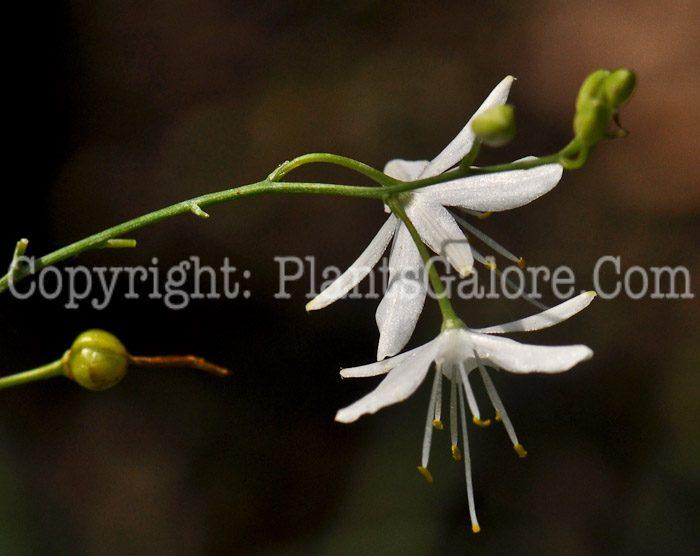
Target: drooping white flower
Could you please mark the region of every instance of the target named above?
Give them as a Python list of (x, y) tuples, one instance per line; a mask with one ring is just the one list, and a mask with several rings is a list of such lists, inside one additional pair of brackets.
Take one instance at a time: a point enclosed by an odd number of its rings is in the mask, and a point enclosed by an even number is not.
[[(341, 374), (344, 378), (373, 376), (388, 373), (386, 377), (373, 391), (349, 406), (338, 411), (335, 420), (349, 424), (365, 414), (369, 414), (406, 399), (413, 394), (426, 377), (434, 361), (435, 371), (424, 436), (422, 458), (419, 469), (428, 481), (432, 482), (428, 464), (433, 428), (442, 429), (441, 413), (442, 403), (442, 377), (450, 381), (450, 421), (452, 453), (455, 460), (464, 459), (469, 507), (473, 531), (479, 531), (474, 502), (468, 441), (466, 409), (468, 407), (474, 423), (481, 426), (489, 425), (491, 420), (482, 420), (469, 380), (469, 372), (478, 369), (496, 413), (495, 419), (502, 422), (519, 456), (525, 457), (526, 453), (519, 441), (506, 411), (486, 370), (486, 366), (518, 373), (544, 372), (554, 373), (568, 370), (578, 363), (591, 357), (593, 352), (585, 345), (545, 346), (522, 344), (510, 339), (494, 336), (496, 334), (543, 329), (563, 321), (585, 308), (596, 295), (591, 290), (539, 314), (498, 326), (476, 329), (459, 326), (444, 329), (437, 338), (420, 347), (382, 361), (359, 367), (342, 369)], [(462, 454), (457, 444), (460, 427), (463, 435)]]
[[(550, 191), (558, 182), (562, 174), (562, 167), (558, 164), (549, 164), (536, 168), (464, 177), (400, 194), (399, 200), (426, 245), (445, 259), (463, 276), (470, 274), (473, 267), (474, 255), (462, 230), (446, 207), (458, 207), (468, 210), (482, 212), (502, 211), (524, 205)], [(419, 253), (407, 229), (395, 215), (391, 214), (367, 248), (349, 268), (306, 306), (308, 311), (322, 308), (345, 296), (366, 276), (378, 262), (393, 237), (393, 243), (389, 260), (389, 275), (388, 288), (375, 314), (380, 334), (377, 355), (378, 361), (398, 353), (410, 339), (423, 307), (427, 290), (424, 265)], [(508, 76), (496, 87), (453, 141), (432, 161), (410, 161), (395, 159), (386, 164), (384, 171), (387, 175), (403, 181), (412, 181), (436, 176), (454, 167), (471, 151), (475, 138), (471, 125), (472, 120), (486, 109), (505, 102), (514, 78)], [(517, 262), (518, 258), (501, 248), (500, 252)], [(468, 229), (483, 240), (482, 235)], [(492, 242), (491, 246), (501, 247)]]

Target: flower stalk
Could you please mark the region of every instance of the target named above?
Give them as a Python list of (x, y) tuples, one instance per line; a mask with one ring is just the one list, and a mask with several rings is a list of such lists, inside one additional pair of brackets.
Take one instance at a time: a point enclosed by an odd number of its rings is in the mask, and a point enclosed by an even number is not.
[(462, 322), (457, 315), (447, 295), (441, 279), (433, 263), (432, 258), (428, 250), (411, 220), (407, 215), (401, 203), (394, 198), (386, 200), (393, 213), (401, 220), (408, 230), (414, 243), (419, 251), (439, 305), (445, 326), (450, 326), (454, 323), (460, 323)]
[(64, 371), (63, 359), (62, 358), (45, 365), (29, 370), (0, 378), (0, 389), (4, 389), (50, 378), (63, 375)]

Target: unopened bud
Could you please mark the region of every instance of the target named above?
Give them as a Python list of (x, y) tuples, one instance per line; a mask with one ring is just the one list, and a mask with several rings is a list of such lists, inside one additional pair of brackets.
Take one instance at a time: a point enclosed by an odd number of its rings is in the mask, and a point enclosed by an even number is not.
[(613, 108), (607, 104), (600, 101), (590, 100), (578, 110), (575, 116), (573, 125), (576, 138), (584, 147), (591, 147), (605, 137), (611, 120), (613, 116)]
[(634, 72), (625, 68), (620, 68), (615, 70), (605, 79), (602, 90), (605, 98), (615, 109), (628, 100), (632, 93), (636, 85), (636, 76)]
[(597, 70), (589, 75), (584, 82), (579, 92), (576, 102), (576, 114), (574, 118), (574, 131), (580, 144), (585, 147), (591, 147), (605, 137), (624, 136), (625, 132), (621, 131), (616, 135), (610, 135), (607, 130), (611, 122), (616, 115), (618, 107), (629, 99), (636, 85), (636, 76), (631, 70), (624, 68), (613, 70)]
[(591, 100), (601, 100), (603, 86), (611, 72), (608, 70), (601, 69), (593, 72), (585, 79), (579, 91), (576, 102), (576, 111), (578, 112)]
[(80, 334), (64, 356), (64, 372), (66, 376), (89, 390), (102, 390), (110, 388), (120, 382), (125, 376), (130, 363), (130, 357), (123, 344), (113, 335), (103, 330), (93, 329)]
[(503, 146), (512, 140), (515, 134), (515, 123), (513, 109), (511, 105), (497, 105), (486, 110), (473, 119), (471, 126), (477, 138), (481, 140), (487, 145), (495, 147)]

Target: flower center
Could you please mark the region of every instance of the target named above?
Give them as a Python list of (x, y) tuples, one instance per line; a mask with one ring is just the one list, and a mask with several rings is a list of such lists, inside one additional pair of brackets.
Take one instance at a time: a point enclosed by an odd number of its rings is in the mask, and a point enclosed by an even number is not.
[[(454, 360), (448, 357), (437, 360), (424, 434), (421, 464), (418, 469), (428, 482), (434, 482), (428, 467), (433, 431), (445, 429), (441, 420), (442, 406), (442, 380), (444, 375), (450, 382), (450, 400), (449, 411), (451, 446), (451, 454), (454, 461), (464, 461), (466, 485), (471, 523), (473, 532), (480, 532), (475, 508), (468, 434), (467, 407), (472, 415), (472, 422), (481, 427), (485, 427), (491, 424), (491, 419), (482, 420), (479, 408), (469, 380), (469, 371), (478, 368), (490, 400), (496, 412), (494, 419), (503, 423), (509, 437), (513, 443), (516, 453), (522, 458), (528, 454), (518, 440), (511, 422), (500, 398), (478, 354), (473, 349), (471, 357)], [(452, 343), (456, 352), (464, 353), (465, 343), (470, 340), (460, 333), (460, 329), (445, 330), (445, 354), (454, 353)], [(460, 428), (462, 439), (461, 449), (459, 444)]]

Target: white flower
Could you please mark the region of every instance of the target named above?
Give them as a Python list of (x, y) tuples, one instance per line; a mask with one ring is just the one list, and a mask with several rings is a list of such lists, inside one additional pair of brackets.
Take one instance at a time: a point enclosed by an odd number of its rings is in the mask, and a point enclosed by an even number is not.
[[(427, 246), (447, 260), (461, 275), (466, 276), (472, 271), (474, 256), (467, 240), (455, 219), (445, 207), (458, 207), (472, 211), (487, 212), (501, 211), (524, 205), (550, 191), (558, 182), (562, 174), (562, 167), (558, 164), (550, 164), (530, 169), (464, 177), (419, 189), (409, 193), (400, 194), (399, 200)], [(424, 264), (408, 230), (396, 216), (391, 214), (367, 248), (349, 268), (306, 306), (308, 311), (322, 308), (343, 297), (359, 283), (378, 262), (393, 237), (394, 239), (389, 261), (390, 269), (388, 287), (376, 313), (376, 319), (380, 334), (377, 356), (378, 361), (398, 353), (410, 339), (423, 307), (427, 290)], [(385, 167), (386, 174), (403, 181), (413, 181), (438, 175), (457, 165), (472, 148), (475, 137), (471, 127), (473, 118), (490, 107), (505, 103), (514, 78), (508, 76), (494, 89), (474, 115), (448, 146), (432, 161), (391, 160)], [(516, 257), (501, 248), (500, 252), (517, 261)], [(469, 230), (483, 240), (482, 236), (470, 228)], [(492, 247), (501, 247), (492, 242)]]
[(487, 366), (516, 373), (544, 372), (551, 373), (566, 371), (578, 363), (591, 357), (593, 352), (585, 345), (551, 346), (528, 345), (492, 335), (512, 332), (537, 330), (554, 325), (567, 319), (587, 306), (595, 296), (595, 292), (586, 292), (539, 314), (498, 326), (473, 330), (462, 326), (443, 329), (437, 338), (420, 347), (382, 361), (359, 367), (342, 369), (342, 377), (366, 377), (389, 373), (373, 391), (349, 406), (338, 411), (335, 420), (347, 423), (408, 398), (424, 380), (434, 361), (436, 369), (428, 411), (420, 470), (427, 480), (432, 482), (432, 477), (427, 469), (433, 428), (441, 429), (442, 376), (450, 380), (450, 422), (453, 459), (463, 459), (458, 444), (458, 431), (461, 423), (468, 501), (473, 531), (480, 531), (475, 511), (467, 431), (466, 406), (470, 410), (475, 424), (482, 426), (490, 425), (490, 420), (482, 420), (468, 377), (471, 371), (478, 368), (491, 402), (496, 412), (495, 420), (502, 421), (518, 455), (525, 457), (526, 453), (519, 441), (505, 409), (485, 368)]

